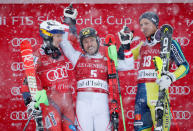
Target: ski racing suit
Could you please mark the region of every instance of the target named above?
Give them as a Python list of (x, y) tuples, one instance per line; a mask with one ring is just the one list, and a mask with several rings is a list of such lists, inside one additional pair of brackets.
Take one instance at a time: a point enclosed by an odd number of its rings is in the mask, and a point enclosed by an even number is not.
[[(45, 54), (43, 49), (39, 48), (34, 54), (34, 59), (36, 71), (36, 75), (38, 86), (38, 90), (45, 89), (48, 97), (49, 105), (49, 106), (42, 104), (41, 105), (43, 124), (43, 128), (45, 128), (50, 131), (72, 131), (69, 127), (70, 125), (74, 125), (75, 115), (74, 111), (72, 97), (72, 93), (69, 78), (70, 73), (72, 73), (73, 68), (70, 62), (69, 63), (62, 52), (62, 54), (58, 59), (54, 59), (51, 57)], [(30, 102), (30, 93), (28, 88), (27, 83), (24, 82), (22, 86), (21, 91), (23, 95), (24, 101), (26, 105)]]
[[(138, 74), (138, 81), (136, 98), (135, 103), (135, 114), (134, 127), (135, 131), (151, 131), (152, 126), (155, 125), (155, 107), (158, 99), (159, 87), (157, 83), (156, 82), (157, 76), (157, 72), (155, 72), (155, 67), (152, 59), (153, 59), (154, 56), (160, 56), (160, 43), (150, 43), (149, 44), (147, 40), (143, 43), (142, 43), (137, 47), (132, 50), (134, 57), (134, 59), (137, 59), (139, 55), (140, 57), (140, 64)], [(185, 76), (189, 71), (189, 65), (185, 58), (183, 54), (180, 46), (178, 42), (174, 40), (172, 40), (170, 56), (170, 65), (173, 61), (179, 67), (173, 72), (176, 79), (177, 80)], [(171, 121), (170, 112), (163, 117), (163, 123), (166, 123), (167, 119), (169, 119), (169, 122), (163, 126), (163, 131), (169, 130)], [(167, 105), (169, 112), (169, 104), (168, 107)]]
[[(82, 131), (111, 131), (110, 120), (110, 114), (108, 104), (108, 91), (109, 93), (107, 79), (108, 78), (107, 65), (107, 58), (99, 52), (94, 55), (83, 54), (79, 51), (75, 50), (68, 39), (68, 35), (66, 32), (63, 36), (63, 42), (61, 42), (61, 49), (62, 47), (64, 53), (69, 59), (72, 63), (75, 69), (76, 74), (75, 72), (77, 83), (77, 91), (76, 112), (78, 125), (78, 129)], [(134, 68), (134, 60), (131, 51), (129, 51), (124, 55), (127, 56), (124, 60), (118, 60), (118, 70), (129, 70)]]

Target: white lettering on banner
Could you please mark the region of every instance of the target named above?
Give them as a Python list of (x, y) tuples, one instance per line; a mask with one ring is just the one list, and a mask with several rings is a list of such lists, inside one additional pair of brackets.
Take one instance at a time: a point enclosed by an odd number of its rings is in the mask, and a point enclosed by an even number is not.
[[(173, 111), (174, 117), (176, 120), (189, 120), (191, 117), (191, 113), (190, 112), (185, 110), (186, 111)], [(170, 117), (173, 119), (173, 116)]]
[(114, 16), (108, 16), (107, 19), (107, 23), (111, 25), (117, 24), (118, 25), (122, 25), (122, 24), (126, 25), (127, 24), (131, 24), (132, 23), (132, 19), (130, 18), (117, 18)]
[(22, 62), (13, 62), (11, 66), (11, 70), (14, 71), (23, 71), (24, 69), (24, 63)]
[(179, 95), (186, 95), (190, 94), (190, 87), (188, 86), (172, 86), (170, 87), (169, 88), (169, 92), (170, 94)]
[(15, 96), (19, 96), (18, 95), (20, 96), (21, 94), (20, 90), (21, 86), (19, 87), (12, 87), (11, 90), (11, 94)]
[(36, 45), (37, 45), (37, 40), (34, 38), (14, 38), (9, 42), (11, 43), (13, 47), (19, 47), (21, 43), (23, 40), (27, 40), (31, 43), (32, 47)]
[(0, 16), (0, 25), (6, 25), (6, 17), (4, 17)]
[(67, 70), (65, 66), (64, 66), (60, 68), (56, 68), (55, 70), (49, 70), (47, 73), (47, 79), (50, 81), (55, 81), (61, 79), (67, 78), (68, 76)]
[(148, 70), (139, 70), (138, 73), (138, 79), (149, 78), (157, 78), (157, 72), (156, 71), (151, 69), (146, 69)]
[(126, 90), (127, 94), (136, 94), (137, 88), (137, 86), (127, 86)]
[(10, 118), (12, 120), (28, 120), (28, 116), (27, 112), (19, 111), (13, 111), (12, 113), (11, 111)]
[(187, 19), (185, 20), (188, 27), (189, 27), (193, 24), (193, 20)]
[(182, 46), (186, 46), (189, 45), (190, 41), (191, 40), (186, 37), (175, 37), (177, 38), (173, 38)]
[(99, 79), (82, 79), (84, 80), (79, 80), (77, 84), (77, 89), (80, 88), (90, 88), (88, 87), (93, 88), (98, 88), (103, 89), (108, 91), (108, 86), (107, 82)]
[(85, 24), (84, 25), (90, 24), (93, 25), (93, 24), (100, 25), (102, 24), (102, 17), (101, 16), (98, 18), (93, 18), (92, 16), (89, 18), (84, 18), (86, 19), (80, 18), (76, 19), (76, 23), (79, 25)]
[(18, 24), (21, 25), (33, 25), (33, 19), (32, 21), (33, 17), (34, 16), (13, 16), (11, 17), (12, 21), (12, 25)]

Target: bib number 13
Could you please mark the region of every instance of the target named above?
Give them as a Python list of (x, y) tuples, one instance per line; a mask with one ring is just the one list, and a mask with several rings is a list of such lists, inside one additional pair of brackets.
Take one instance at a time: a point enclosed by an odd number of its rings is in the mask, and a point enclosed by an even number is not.
[(143, 67), (150, 67), (151, 63), (151, 56), (144, 56), (143, 60), (144, 59)]

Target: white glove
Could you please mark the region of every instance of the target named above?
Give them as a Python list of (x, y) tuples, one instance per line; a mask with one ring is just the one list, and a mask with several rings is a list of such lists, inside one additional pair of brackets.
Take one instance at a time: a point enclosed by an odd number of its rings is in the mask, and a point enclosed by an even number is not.
[(28, 115), (30, 115), (34, 116), (34, 117), (39, 115), (41, 112), (40, 108), (39, 106), (37, 110), (35, 107), (36, 102), (35, 101), (31, 101), (27, 106), (27, 111)]
[(71, 7), (66, 7), (63, 12), (64, 17), (67, 17), (75, 20), (78, 14), (77, 9), (75, 9)]
[(127, 26), (123, 26), (123, 30), (122, 28), (120, 32), (118, 32), (119, 39), (122, 45), (123, 44), (131, 44), (133, 37), (133, 32), (131, 31), (130, 30)]
[(166, 89), (167, 90), (171, 84), (171, 83), (176, 81), (176, 79), (173, 73), (167, 72), (167, 73), (161, 76), (161, 78), (156, 80), (156, 83), (159, 85), (160, 89), (161, 90)]

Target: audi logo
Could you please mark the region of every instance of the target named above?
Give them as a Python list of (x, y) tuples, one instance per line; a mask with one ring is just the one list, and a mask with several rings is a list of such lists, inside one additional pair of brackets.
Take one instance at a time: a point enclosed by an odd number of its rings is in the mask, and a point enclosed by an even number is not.
[(19, 111), (13, 111), (10, 115), (10, 119), (13, 120), (28, 120), (28, 116), (27, 112)]
[(190, 87), (186, 86), (172, 86), (170, 87), (169, 88), (169, 92), (170, 94), (181, 95), (188, 95), (190, 92)]
[[(169, 94), (176, 95), (186, 95), (190, 94), (190, 87), (188, 86), (173, 86), (169, 87)], [(136, 94), (137, 90), (137, 86), (128, 86), (126, 89), (127, 94)]]
[(47, 72), (47, 79), (50, 81), (55, 81), (61, 79), (67, 78), (68, 77), (67, 70), (65, 66), (61, 67), (63, 68), (56, 68), (55, 70), (51, 70)]
[(13, 62), (11, 66), (11, 70), (14, 71), (23, 71), (24, 69), (24, 63), (22, 62)]
[[(175, 119), (182, 120), (189, 120), (191, 117), (191, 113), (188, 111), (173, 111), (173, 112)], [(129, 110), (128, 112), (127, 110), (127, 118), (130, 119), (134, 119), (134, 111), (133, 110)], [(173, 116), (171, 115), (172, 120), (173, 118)]]
[(21, 95), (20, 88), (22, 87), (12, 87), (11, 90), (11, 94), (15, 96), (20, 95)]
[(37, 42), (35, 38), (14, 38), (10, 41), (13, 47), (17, 47), (20, 46), (20, 45), (23, 40), (27, 40), (32, 44), (30, 45), (34, 46), (38, 43)]
[(181, 46), (185, 46), (189, 45), (190, 40), (186, 37), (176, 37), (175, 39)]
[(66, 69), (69, 70), (73, 70), (74, 68), (71, 62), (65, 62), (66, 64)]
[(137, 86), (128, 86), (126, 89), (127, 94), (136, 94), (137, 88)]
[(127, 118), (130, 119), (134, 119), (134, 111), (133, 110), (129, 110), (127, 113)]
[[(191, 113), (188, 111), (173, 111), (173, 112), (175, 119), (184, 120), (189, 120), (191, 117)], [(173, 120), (173, 117), (172, 118)]]

